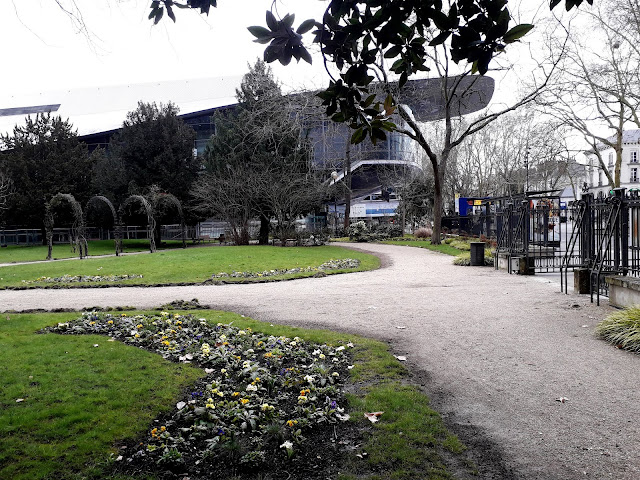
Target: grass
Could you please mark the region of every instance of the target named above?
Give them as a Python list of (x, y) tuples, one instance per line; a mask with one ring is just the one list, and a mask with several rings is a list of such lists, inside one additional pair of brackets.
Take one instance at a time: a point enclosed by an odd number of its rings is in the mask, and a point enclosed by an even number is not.
[[(0, 249), (0, 263), (6, 263), (27, 262), (45, 260), (48, 252), (48, 247), (41, 245), (10, 245)], [(89, 256), (112, 255), (115, 253), (115, 245), (113, 240), (96, 240), (88, 242), (88, 250)], [(149, 244), (148, 240), (123, 240), (123, 247), (124, 253), (140, 252), (149, 250)], [(73, 252), (69, 244), (58, 244), (53, 245), (52, 254), (52, 259), (61, 259), (78, 257), (77, 253)], [(181, 241), (164, 241), (160, 249), (171, 248), (179, 248), (183, 245)]]
[[(33, 281), (41, 277), (59, 277), (65, 275), (143, 275), (143, 278), (131, 279), (117, 283), (140, 285), (148, 285), (190, 283), (201, 283), (211, 278), (211, 275), (223, 272), (232, 273), (233, 271), (260, 272), (273, 269), (288, 269), (297, 267), (318, 266), (331, 259), (354, 258), (360, 260), (360, 266), (354, 270), (333, 270), (327, 273), (371, 270), (379, 267), (379, 259), (374, 256), (336, 246), (305, 247), (241, 246), (232, 247), (210, 247), (159, 251), (153, 254), (147, 254), (99, 258), (88, 258), (81, 261), (66, 261), (28, 264), (0, 267), (0, 288), (25, 286), (24, 281)], [(287, 279), (314, 275), (313, 271), (268, 278)], [(51, 285), (43, 282), (37, 282), (36, 286)], [(233, 281), (237, 279), (228, 278), (224, 281)], [(66, 284), (74, 287), (79, 284)]]
[(453, 256), (459, 255), (463, 250), (460, 249), (445, 243), (438, 245), (432, 245), (429, 240), (391, 240), (382, 242), (383, 243), (391, 245), (411, 246), (414, 247), (423, 248)]
[(613, 313), (597, 325), (596, 329), (596, 333), (602, 338), (608, 342), (622, 349), (636, 353), (640, 353), (640, 305), (635, 305)]
[(42, 335), (34, 333), (43, 327), (73, 318), (78, 314), (3, 315), (0, 321), (0, 478), (12, 479), (61, 478), (100, 478), (104, 462), (118, 440), (140, 436), (156, 416), (171, 407), (180, 390), (192, 383), (204, 373), (200, 370), (189, 366), (169, 363), (157, 355), (97, 336), (76, 336)]
[[(34, 332), (45, 326), (75, 318), (76, 313), (58, 314), (18, 314), (0, 319), (0, 478), (25, 479), (59, 478), (63, 479), (124, 478), (111, 474), (109, 454), (116, 454), (117, 443), (142, 437), (148, 431), (153, 419), (174, 405), (179, 392), (202, 375), (202, 370), (188, 366), (169, 363), (159, 356), (97, 336), (40, 335)], [(368, 453), (361, 459), (352, 454), (339, 479), (451, 479), (439, 453), (444, 449), (457, 454), (464, 449), (458, 439), (446, 430), (438, 414), (430, 408), (428, 399), (414, 386), (407, 384), (406, 368), (390, 354), (386, 344), (353, 335), (272, 325), (227, 312), (197, 311), (196, 315), (208, 318), (212, 322), (233, 322), (237, 326), (276, 335), (299, 336), (313, 342), (334, 344), (351, 341), (356, 345), (349, 398), (352, 421), (367, 434), (360, 451)], [(380, 421), (373, 426), (364, 418), (363, 412), (384, 411)], [(16, 403), (17, 398), (25, 398), (24, 402)]]

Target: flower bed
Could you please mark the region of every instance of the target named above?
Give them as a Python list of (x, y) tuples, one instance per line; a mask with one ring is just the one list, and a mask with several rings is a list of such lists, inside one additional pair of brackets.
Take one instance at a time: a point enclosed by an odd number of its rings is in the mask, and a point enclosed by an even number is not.
[[(306, 435), (349, 420), (341, 406), (344, 402), (342, 381), (350, 367), (349, 344), (336, 347), (308, 343), (300, 338), (275, 337), (224, 324), (211, 325), (204, 319), (165, 312), (155, 315), (118, 316), (106, 313), (88, 312), (74, 321), (50, 327), (46, 331), (68, 334), (101, 334), (158, 353), (168, 360), (195, 364), (205, 369), (206, 377), (183, 397), (167, 417), (156, 421), (147, 438), (118, 458), (123, 468), (159, 468), (194, 474), (207, 473), (208, 478), (226, 478), (227, 472), (273, 469), (305, 450)], [(220, 470), (220, 465), (226, 465), (226, 473)]]
[(259, 272), (235, 272), (230, 273), (222, 272), (211, 276), (215, 279), (224, 278), (258, 278), (276, 276), (290, 274), (294, 274), (310, 272), (320, 272), (328, 270), (349, 269), (358, 268), (360, 264), (360, 260), (347, 258), (348, 259), (331, 260), (322, 264), (317, 267), (313, 267), (309, 266), (305, 267), (300, 267), (289, 269), (276, 269)]
[(121, 275), (80, 275), (74, 276), (68, 275), (64, 275), (60, 277), (40, 277), (35, 280), (28, 281), (24, 280), (22, 282), (26, 284), (39, 283), (71, 283), (94, 282), (115, 282), (132, 279), (143, 278), (143, 275), (131, 274), (125, 274)]

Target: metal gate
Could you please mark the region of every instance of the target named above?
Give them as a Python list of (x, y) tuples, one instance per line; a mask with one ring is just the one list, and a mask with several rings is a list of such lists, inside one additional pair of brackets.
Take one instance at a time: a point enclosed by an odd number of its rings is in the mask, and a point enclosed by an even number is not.
[(500, 255), (507, 259), (509, 273), (513, 270), (514, 259), (520, 265), (522, 261), (526, 267), (526, 273), (538, 273), (559, 272), (562, 266), (562, 261), (567, 238), (566, 217), (565, 212), (561, 208), (560, 197), (543, 192), (539, 194), (491, 200), (487, 202), (494, 213), (495, 224), (493, 229), (487, 228), (487, 237), (495, 232), (496, 244), (496, 269)]

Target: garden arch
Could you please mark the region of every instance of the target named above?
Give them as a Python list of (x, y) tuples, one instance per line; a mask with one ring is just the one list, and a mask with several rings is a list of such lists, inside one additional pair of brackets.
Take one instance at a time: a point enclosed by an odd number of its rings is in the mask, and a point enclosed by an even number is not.
[(124, 218), (125, 210), (128, 206), (136, 202), (140, 204), (147, 216), (147, 236), (149, 240), (150, 252), (155, 253), (156, 249), (155, 241), (153, 233), (155, 229), (155, 221), (151, 205), (146, 198), (140, 195), (131, 195), (120, 205), (118, 213), (119, 213), (120, 225), (124, 225), (122, 219)]
[(176, 207), (180, 220), (180, 224), (182, 244), (182, 248), (186, 248), (186, 226), (185, 219), (181, 203), (173, 194), (167, 193), (157, 193), (152, 196), (153, 208), (155, 213), (159, 205), (167, 202)]
[(121, 224), (118, 217), (116, 210), (112, 203), (107, 197), (100, 195), (95, 195), (89, 199), (86, 205), (84, 218), (85, 220), (85, 226), (87, 223), (87, 219), (89, 210), (92, 204), (96, 203), (101, 202), (107, 206), (112, 214), (113, 220), (114, 229), (115, 251), (117, 257), (122, 251), (122, 245)]
[(52, 256), (54, 217), (52, 209), (64, 202), (68, 202), (71, 206), (74, 219), (71, 232), (73, 248), (77, 250), (81, 259), (87, 255), (87, 242), (85, 236), (85, 229), (83, 213), (80, 205), (71, 194), (66, 194), (58, 193), (46, 204), (45, 209), (45, 219), (44, 219), (48, 249), (47, 260), (51, 260)]

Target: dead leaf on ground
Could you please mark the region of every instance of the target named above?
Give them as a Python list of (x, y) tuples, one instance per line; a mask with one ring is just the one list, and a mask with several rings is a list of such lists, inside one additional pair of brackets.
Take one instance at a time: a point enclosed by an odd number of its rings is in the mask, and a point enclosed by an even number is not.
[(364, 415), (367, 419), (373, 423), (376, 423), (379, 419), (379, 418), (384, 412), (381, 411), (379, 412), (364, 413)]
[(568, 398), (564, 397), (560, 397), (555, 399), (557, 400), (555, 401), (562, 403), (566, 403), (568, 400)]
[(406, 361), (406, 356), (395, 356), (396, 359), (400, 361)]

